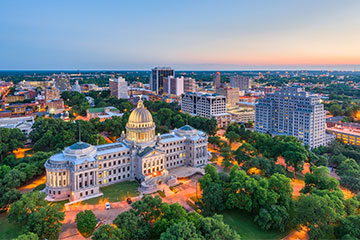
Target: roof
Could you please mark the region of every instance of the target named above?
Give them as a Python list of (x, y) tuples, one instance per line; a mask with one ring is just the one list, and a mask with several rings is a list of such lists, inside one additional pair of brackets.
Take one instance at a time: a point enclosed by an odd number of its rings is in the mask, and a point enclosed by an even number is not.
[(104, 109), (104, 107), (100, 107), (98, 108), (90, 108), (87, 110), (91, 113), (99, 113), (104, 112), (105, 107)]
[(74, 150), (78, 150), (85, 149), (91, 146), (90, 145), (90, 144), (83, 142), (78, 142), (70, 146), (70, 149)]
[(141, 157), (142, 157), (146, 155), (154, 150), (152, 147), (147, 147), (141, 152), (137, 154)]
[(178, 129), (185, 131), (191, 131), (195, 129), (189, 125), (185, 125), (181, 127)]

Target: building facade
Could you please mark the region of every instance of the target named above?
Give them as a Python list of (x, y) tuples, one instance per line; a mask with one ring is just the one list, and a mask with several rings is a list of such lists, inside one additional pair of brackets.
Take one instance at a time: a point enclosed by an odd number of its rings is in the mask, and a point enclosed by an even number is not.
[(245, 91), (250, 89), (251, 87), (251, 81), (249, 77), (242, 76), (236, 75), (238, 76), (231, 76), (230, 79), (230, 84), (232, 88), (237, 88), (241, 91)]
[(72, 202), (86, 199), (102, 195), (100, 188), (106, 186), (124, 181), (133, 180), (140, 182), (142, 190), (151, 190), (164, 183), (171, 185), (176, 184), (176, 176), (170, 175), (168, 170), (182, 166), (197, 167), (206, 165), (209, 157), (207, 150), (207, 135), (203, 132), (195, 129), (187, 125), (171, 131), (167, 134), (155, 135), (155, 125), (149, 111), (145, 109), (142, 100), (139, 100), (137, 108), (131, 113), (126, 127), (126, 131), (116, 143), (95, 146), (82, 142), (78, 142), (67, 148), (61, 153), (57, 153), (49, 158), (45, 164), (46, 172), (46, 186), (45, 190), (48, 200), (57, 201), (68, 199)]
[(150, 82), (151, 90), (155, 92), (160, 95), (164, 93), (164, 80), (170, 76), (175, 76), (175, 70), (169, 67), (155, 67), (152, 71), (150, 78)]
[(118, 77), (120, 78), (110, 78), (109, 81), (109, 87), (111, 96), (114, 96), (119, 99), (128, 99), (128, 87), (127, 83), (123, 77)]
[(216, 94), (209, 94), (189, 92), (182, 94), (181, 107), (182, 112), (207, 118), (213, 118), (217, 120), (218, 127), (222, 128), (227, 126), (231, 120), (231, 115), (226, 112), (226, 100), (225, 96), (220, 95)]
[(169, 76), (166, 78), (164, 78), (164, 92), (162, 93), (166, 94), (180, 96), (183, 92), (184, 94), (184, 77), (179, 77)]
[(312, 148), (324, 145), (326, 144), (325, 125), (325, 113), (323, 104), (321, 104), (319, 96), (309, 94), (299, 87), (286, 87), (282, 89), (266, 95), (265, 98), (259, 99), (258, 103), (255, 106), (255, 130), (262, 133), (268, 133), (278, 135), (292, 135), (303, 141), (304, 144), (308, 145)]
[(239, 89), (237, 88), (219, 88), (221, 89), (216, 89), (216, 93), (218, 94), (226, 97), (226, 104), (231, 105), (236, 105), (237, 102), (239, 102)]
[(184, 93), (191, 92), (195, 92), (196, 90), (196, 83), (195, 79), (194, 79), (190, 77), (184, 77)]
[(216, 73), (213, 78), (213, 88), (220, 88), (221, 86), (221, 76), (220, 72), (216, 72)]
[(64, 75), (62, 76), (61, 76), (55, 79), (55, 84), (56, 88), (60, 90), (60, 94), (61, 93), (65, 91), (69, 91), (71, 90), (70, 79), (68, 76)]

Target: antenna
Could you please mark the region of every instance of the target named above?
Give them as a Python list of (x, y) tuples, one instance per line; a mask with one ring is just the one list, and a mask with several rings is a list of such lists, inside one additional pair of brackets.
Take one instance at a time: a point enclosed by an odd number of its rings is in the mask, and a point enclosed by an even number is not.
[(78, 121), (79, 125), (78, 123), (79, 133), (79, 142), (81, 142), (81, 134), (80, 125), (80, 121)]

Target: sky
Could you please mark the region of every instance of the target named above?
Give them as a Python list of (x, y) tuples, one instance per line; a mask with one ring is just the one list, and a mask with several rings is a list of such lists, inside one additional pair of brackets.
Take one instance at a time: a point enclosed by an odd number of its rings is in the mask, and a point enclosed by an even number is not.
[(155, 66), (168, 66), (183, 70), (244, 70), (321, 69), (360, 70), (360, 0), (195, 0), (76, 0), (1, 0), (0, 9), (0, 70), (92, 70), (148, 70)]

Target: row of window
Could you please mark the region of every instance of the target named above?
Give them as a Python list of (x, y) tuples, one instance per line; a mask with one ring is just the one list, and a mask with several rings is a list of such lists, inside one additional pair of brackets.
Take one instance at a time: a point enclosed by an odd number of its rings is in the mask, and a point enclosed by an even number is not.
[(131, 153), (128, 151), (126, 152), (121, 152), (116, 154), (101, 156), (98, 157), (98, 160), (104, 160), (113, 158), (123, 156), (127, 154), (128, 155)]
[(103, 166), (104, 168), (109, 167), (119, 165), (127, 163), (130, 163), (130, 158), (126, 158), (128, 159), (124, 159), (111, 162), (105, 163), (99, 165), (99, 169), (101, 169)]

